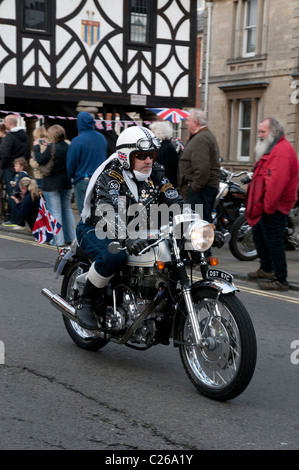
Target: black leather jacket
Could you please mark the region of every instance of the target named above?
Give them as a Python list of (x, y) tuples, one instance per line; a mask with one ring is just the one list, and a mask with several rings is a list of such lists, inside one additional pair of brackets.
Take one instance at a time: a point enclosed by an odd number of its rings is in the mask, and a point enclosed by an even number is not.
[[(118, 227), (121, 227), (123, 231), (135, 219), (134, 226), (139, 223), (143, 224), (145, 218), (147, 227), (151, 227), (152, 211), (156, 211), (161, 204), (165, 204), (169, 207), (176, 204), (181, 212), (184, 202), (177, 191), (165, 176), (165, 171), (163, 166), (154, 162), (151, 177), (141, 183), (135, 180), (138, 190), (138, 202), (136, 201), (123, 176), (120, 162), (116, 159), (110, 163), (99, 177), (95, 185), (94, 191), (91, 202), (91, 216), (86, 220), (86, 224), (95, 225), (102, 219), (106, 219), (105, 210), (113, 207)], [(121, 210), (122, 215), (120, 221), (119, 212)]]

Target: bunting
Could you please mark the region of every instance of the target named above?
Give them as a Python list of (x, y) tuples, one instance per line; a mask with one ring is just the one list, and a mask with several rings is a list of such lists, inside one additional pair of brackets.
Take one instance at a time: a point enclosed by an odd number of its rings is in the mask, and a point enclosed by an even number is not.
[[(151, 121), (132, 121), (122, 120), (124, 121), (116, 120), (109, 120), (95, 119), (97, 129), (105, 129), (109, 131), (113, 130), (113, 126), (115, 125), (121, 128), (125, 126), (136, 125), (136, 126), (149, 125), (151, 124)], [(35, 114), (20, 112), (8, 111), (4, 110), (0, 110), (0, 114), (6, 114), (4, 115), (12, 114), (19, 118), (23, 116), (29, 118), (33, 118), (35, 117), (43, 121), (45, 118), (52, 119), (75, 121), (78, 118), (72, 117), (59, 116), (47, 115)]]

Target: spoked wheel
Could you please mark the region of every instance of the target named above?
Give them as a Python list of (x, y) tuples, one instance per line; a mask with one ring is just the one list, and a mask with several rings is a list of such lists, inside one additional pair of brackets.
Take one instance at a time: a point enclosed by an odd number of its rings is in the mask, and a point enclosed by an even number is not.
[(193, 293), (193, 299), (201, 334), (205, 340), (206, 345), (203, 347), (195, 346), (190, 322), (188, 316), (182, 315), (180, 321), (180, 355), (187, 374), (194, 386), (205, 396), (220, 401), (230, 400), (241, 394), (249, 384), (254, 373), (256, 361), (256, 339), (254, 329), (249, 314), (241, 302), (232, 294), (221, 295), (216, 301), (217, 293), (216, 289), (202, 288)]
[(257, 258), (257, 253), (253, 239), (252, 232), (252, 227), (250, 227), (248, 223), (245, 215), (241, 215), (236, 219), (231, 228), (231, 238), (229, 242), (229, 247), (233, 255), (238, 259), (242, 261), (249, 261), (253, 260)]
[[(63, 320), (68, 333), (74, 342), (81, 348), (89, 350), (97, 350), (105, 346), (109, 341), (103, 339), (96, 336), (96, 332), (82, 328), (78, 323), (63, 316)], [(79, 299), (79, 293), (77, 283), (77, 277), (85, 272), (88, 268), (87, 266), (83, 266), (79, 263), (73, 265), (65, 275), (62, 284), (61, 295), (66, 301), (72, 305)]]

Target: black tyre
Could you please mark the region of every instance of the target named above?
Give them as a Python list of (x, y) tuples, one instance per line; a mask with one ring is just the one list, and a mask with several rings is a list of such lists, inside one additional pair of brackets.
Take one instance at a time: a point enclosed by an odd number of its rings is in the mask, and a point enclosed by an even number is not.
[[(109, 341), (96, 337), (96, 333), (94, 331), (90, 331), (83, 328), (77, 323), (63, 316), (63, 320), (68, 333), (74, 342), (80, 347), (87, 350), (94, 351), (103, 348)], [(76, 283), (76, 278), (81, 274), (88, 270), (88, 266), (78, 262), (70, 267), (66, 273), (63, 280), (61, 292), (61, 296), (72, 305), (74, 305), (79, 295)]]
[(253, 239), (252, 232), (252, 227), (250, 227), (248, 223), (245, 215), (240, 215), (233, 223), (230, 231), (231, 235), (231, 238), (229, 242), (229, 247), (233, 255), (238, 259), (242, 261), (251, 261), (257, 258), (257, 253)]
[(209, 347), (201, 347), (194, 345), (194, 341), (190, 322), (187, 315), (181, 315), (179, 327), (180, 355), (186, 372), (190, 380), (200, 393), (212, 399), (223, 401), (233, 399), (242, 393), (250, 382), (255, 369), (257, 352), (255, 331), (252, 322), (246, 309), (236, 296), (232, 293), (221, 295), (217, 301), (218, 290), (211, 288), (198, 288), (193, 294), (193, 301), (202, 336), (207, 340)]

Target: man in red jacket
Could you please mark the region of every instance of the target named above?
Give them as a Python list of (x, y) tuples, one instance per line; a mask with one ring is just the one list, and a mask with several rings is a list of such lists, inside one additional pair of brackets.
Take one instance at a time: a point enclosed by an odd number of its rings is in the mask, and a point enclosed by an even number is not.
[(289, 287), (287, 280), (287, 266), (284, 242), (288, 214), (297, 200), (298, 182), (298, 161), (296, 153), (291, 144), (285, 139), (283, 126), (272, 116), (261, 121), (258, 128), (259, 138), (256, 148), (256, 155), (259, 159), (255, 165), (253, 178), (248, 189), (246, 215), (249, 225), (253, 227), (253, 237), (260, 262), (260, 268), (256, 271), (248, 274), (249, 279), (268, 279), (258, 285), (261, 289), (270, 290), (287, 291)]

